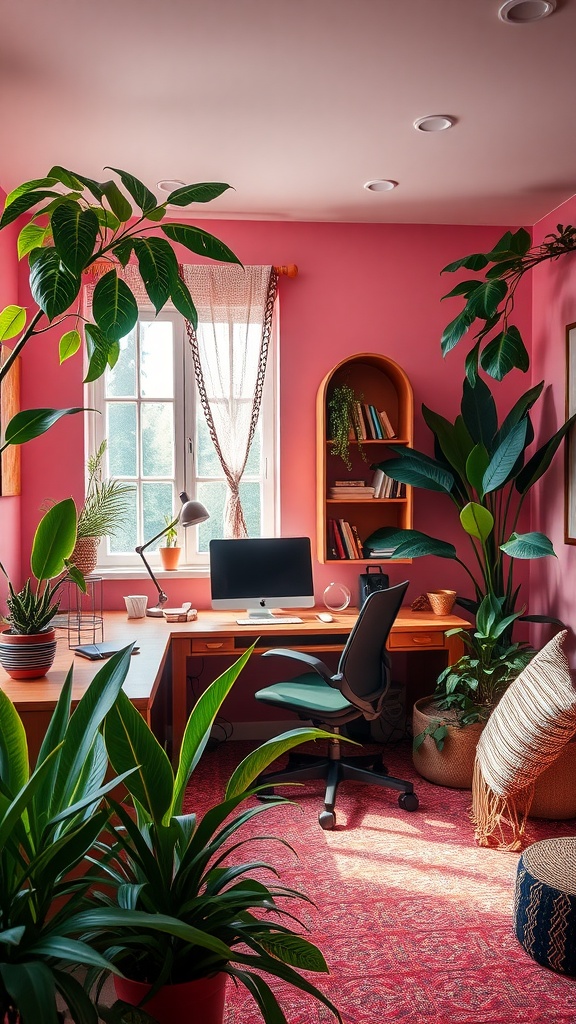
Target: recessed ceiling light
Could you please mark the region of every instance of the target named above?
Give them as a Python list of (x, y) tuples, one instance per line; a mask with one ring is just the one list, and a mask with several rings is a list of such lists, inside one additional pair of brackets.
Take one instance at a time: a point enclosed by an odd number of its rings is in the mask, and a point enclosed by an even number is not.
[(556, 0), (507, 0), (499, 9), (498, 16), (502, 21), (513, 24), (517, 24), (528, 23), (538, 21), (548, 16), (553, 13), (556, 7)]
[(440, 132), (448, 129), (455, 124), (455, 118), (445, 115), (435, 114), (422, 117), (414, 121), (414, 128), (423, 132)]
[(171, 192), (185, 185), (185, 183), (179, 180), (173, 179), (165, 179), (157, 182), (157, 188), (163, 191)]
[(366, 182), (363, 187), (367, 190), (375, 192), (389, 191), (398, 186), (398, 182), (392, 180), (382, 179), (374, 179)]

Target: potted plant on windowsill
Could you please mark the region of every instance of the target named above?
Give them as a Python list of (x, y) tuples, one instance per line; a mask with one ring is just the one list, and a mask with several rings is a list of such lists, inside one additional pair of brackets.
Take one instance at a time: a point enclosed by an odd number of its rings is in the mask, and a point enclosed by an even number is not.
[(29, 578), (20, 591), (16, 590), (0, 562), (0, 569), (8, 580), (9, 595), (7, 599), (8, 615), (3, 619), (9, 626), (0, 632), (0, 662), (8, 674), (16, 679), (32, 679), (44, 676), (53, 663), (56, 649), (55, 631), (50, 625), (59, 608), (61, 587), (70, 579), (85, 592), (86, 587), (83, 577), (71, 560), (76, 540), (76, 508), (72, 499), (65, 499), (49, 509), (40, 521), (33, 540), (30, 563), (32, 573), (36, 580), (36, 584)]
[(134, 492), (134, 487), (112, 478), (103, 477), (103, 466), (108, 442), (104, 439), (95, 454), (89, 457), (87, 462), (88, 478), (85, 501), (78, 516), (77, 538), (72, 559), (84, 576), (94, 572), (98, 557), (97, 549), (102, 538), (115, 535), (121, 527), (133, 506), (128, 496)]
[(164, 536), (165, 543), (159, 549), (162, 565), (164, 570), (169, 571), (177, 569), (179, 563), (181, 552), (181, 547), (177, 546), (177, 538), (178, 540), (177, 527), (179, 517), (174, 518), (165, 514), (164, 518), (166, 526), (166, 530)]
[[(105, 912), (118, 914), (118, 908), (176, 917), (180, 930), (160, 937), (144, 925), (132, 931), (114, 926), (95, 934), (88, 916), (86, 938), (125, 975), (115, 983), (120, 1000), (142, 1007), (162, 1024), (185, 1019), (191, 1024), (222, 1024), (227, 976), (246, 986), (267, 1021), (286, 1021), (266, 977), (282, 979), (322, 1002), (340, 1020), (339, 1013), (327, 998), (298, 971), (328, 971), (320, 950), (291, 927), (295, 919), (285, 905), (306, 898), (294, 891), (264, 880), (266, 873), (277, 875), (273, 865), (250, 859), (240, 864), (238, 852), (249, 840), (238, 836), (244, 825), (282, 801), (276, 798), (264, 804), (249, 800), (259, 790), (254, 781), (276, 758), (299, 743), (327, 735), (322, 730), (303, 728), (275, 737), (247, 756), (232, 774), (222, 801), (200, 816), (183, 810), (187, 785), (205, 747), (220, 706), (251, 653), (251, 649), (208, 687), (195, 704), (185, 729), (176, 775), (166, 754), (130, 701), (122, 693), (105, 720), (104, 739), (113, 770), (131, 771), (125, 783), (134, 803), (134, 814), (122, 805), (114, 804), (115, 816), (110, 824), (111, 836), (102, 846), (105, 871), (114, 891), (95, 894)], [(107, 1011), (106, 1021), (121, 1021), (120, 1008)], [(181, 933), (184, 927), (196, 935), (192, 942)]]

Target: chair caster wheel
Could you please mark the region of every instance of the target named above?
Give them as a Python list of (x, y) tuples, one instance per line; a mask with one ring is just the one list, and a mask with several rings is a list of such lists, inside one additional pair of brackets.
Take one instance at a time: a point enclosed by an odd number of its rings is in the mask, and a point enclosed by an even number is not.
[(419, 800), (415, 793), (401, 793), (398, 799), (399, 807), (408, 812), (413, 812), (417, 810), (419, 806)]
[(320, 812), (318, 816), (318, 820), (320, 825), (323, 830), (331, 830), (334, 828), (336, 820), (334, 811), (323, 810), (325, 811)]

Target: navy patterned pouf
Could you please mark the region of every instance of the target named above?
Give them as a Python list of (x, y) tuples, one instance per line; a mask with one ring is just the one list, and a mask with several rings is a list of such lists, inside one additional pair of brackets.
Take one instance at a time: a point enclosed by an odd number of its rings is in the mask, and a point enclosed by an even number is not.
[(569, 975), (576, 975), (576, 838), (566, 838), (547, 839), (534, 843), (525, 850), (519, 861), (516, 882), (514, 913), (514, 928), (516, 936), (530, 956), (542, 965)]

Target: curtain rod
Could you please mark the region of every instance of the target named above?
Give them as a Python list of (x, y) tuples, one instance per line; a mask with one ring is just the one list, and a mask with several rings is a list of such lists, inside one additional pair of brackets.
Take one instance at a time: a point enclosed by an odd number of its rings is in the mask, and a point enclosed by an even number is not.
[[(114, 261), (104, 260), (97, 260), (86, 269), (85, 273), (98, 277), (104, 275), (111, 267)], [(293, 263), (288, 265), (278, 265), (273, 268), (278, 276), (286, 276), (289, 278), (295, 278), (298, 274), (298, 267)]]

